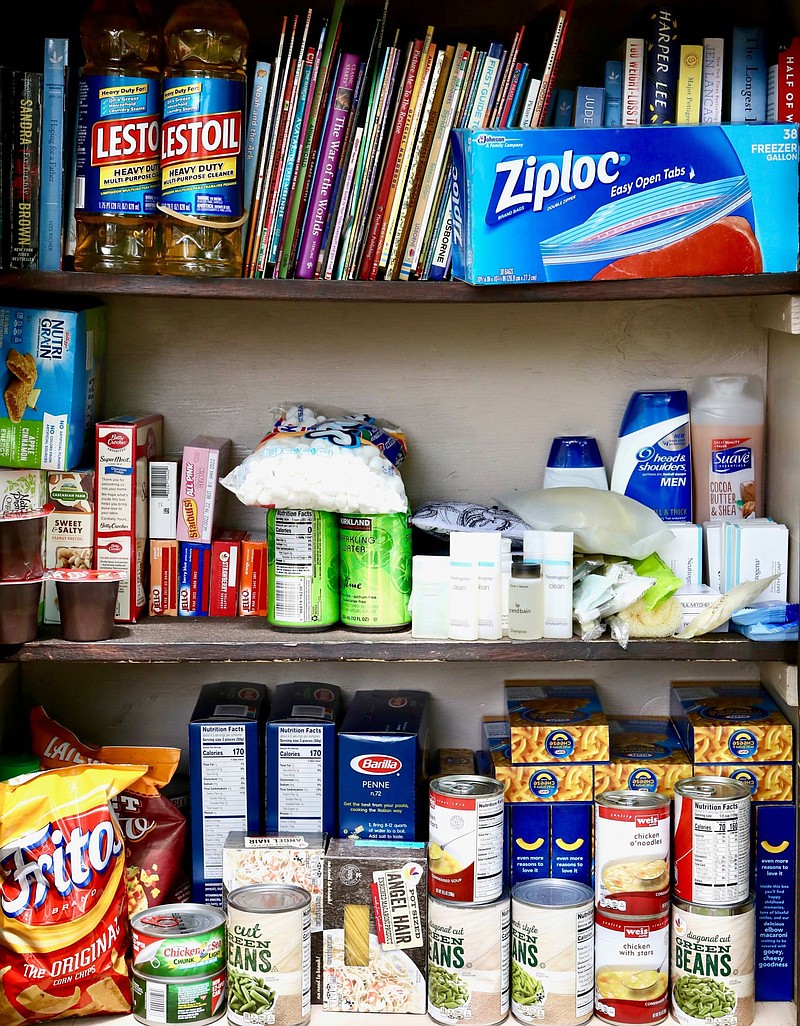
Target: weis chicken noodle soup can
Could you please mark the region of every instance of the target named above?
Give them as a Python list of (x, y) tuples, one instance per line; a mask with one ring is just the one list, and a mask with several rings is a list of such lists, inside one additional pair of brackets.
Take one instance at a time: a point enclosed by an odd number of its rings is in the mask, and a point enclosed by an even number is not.
[(715, 908), (674, 899), (672, 906), (670, 974), (671, 984), (670, 1004), (672, 1016), (680, 1026), (698, 1026), (702, 1023), (723, 1022), (728, 1026), (750, 1026), (754, 1018), (754, 903), (752, 892), (746, 901), (735, 906)]
[(238, 888), (229, 893), (227, 927), (228, 1021), (238, 1026), (300, 1026), (310, 1020), (311, 958), (310, 954), (311, 900), (307, 890), (292, 885), (262, 884)]
[(511, 1006), (514, 1017), (520, 1022), (548, 1026), (577, 1026), (588, 1021), (593, 1013), (594, 983), (594, 897), (590, 886), (567, 879), (542, 878), (518, 883), (512, 890)]
[(149, 976), (139, 972), (133, 967), (132, 972), (132, 1010), (134, 1018), (147, 1026), (185, 1026), (206, 1026), (223, 1016), (226, 1006), (226, 974), (224, 968), (210, 975), (186, 976), (175, 979)]
[(134, 968), (145, 977), (177, 979), (211, 975), (225, 968), (225, 917), (220, 909), (208, 905), (186, 903), (160, 906), (135, 913), (130, 920)]
[(474, 1026), (495, 1026), (507, 1017), (509, 1009), (510, 930), (511, 920), (509, 892), (505, 889), (495, 901), (480, 904), (439, 900), (431, 897), (428, 903), (428, 921), (427, 1006), (429, 1016), (438, 1023), (455, 1024), (465, 1021)]
[(676, 784), (674, 803), (674, 851), (675, 873), (672, 895), (683, 900), (714, 906), (738, 904), (747, 900), (749, 894), (751, 793), (747, 782), (729, 778), (709, 776), (696, 776)]
[(665, 795), (629, 790), (608, 791), (595, 799), (595, 892), (597, 907), (625, 916), (657, 915), (668, 911), (670, 878), (670, 800)]
[(502, 782), (489, 777), (469, 774), (455, 774), (437, 778), (431, 781), (429, 792), (429, 894), (442, 899), (469, 902), (495, 901), (501, 894), (503, 885), (503, 834), (504, 790)]
[(598, 909), (595, 914), (595, 1014), (599, 1020), (631, 1026), (662, 1022), (668, 1015), (669, 912), (654, 916), (617, 916)]

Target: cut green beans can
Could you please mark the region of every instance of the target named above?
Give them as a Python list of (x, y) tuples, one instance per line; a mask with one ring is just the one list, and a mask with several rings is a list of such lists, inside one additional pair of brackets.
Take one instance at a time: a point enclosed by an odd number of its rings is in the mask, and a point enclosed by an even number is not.
[(454, 1024), (466, 1022), (473, 1026), (494, 1026), (504, 1020), (509, 1013), (510, 923), (510, 897), (505, 889), (499, 898), (491, 902), (479, 903), (441, 900), (428, 895), (428, 950), (427, 1007), (430, 1018), (439, 1023)]
[(301, 1026), (310, 1020), (311, 958), (310, 954), (311, 900), (308, 891), (296, 886), (277, 884), (262, 884), (237, 888), (229, 893), (227, 926), (228, 1020), (237, 1026)]
[(717, 1022), (730, 1026), (751, 1026), (754, 1016), (754, 903), (752, 893), (748, 900), (735, 906), (713, 907), (672, 899), (670, 1001), (672, 1015), (679, 1026), (697, 1026)]

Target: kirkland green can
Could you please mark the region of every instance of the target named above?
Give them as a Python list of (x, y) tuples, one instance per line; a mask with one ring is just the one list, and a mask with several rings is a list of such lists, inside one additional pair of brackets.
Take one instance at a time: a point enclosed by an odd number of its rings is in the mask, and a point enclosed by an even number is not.
[(340, 561), (340, 616), (342, 625), (351, 629), (369, 631), (397, 631), (406, 629), (411, 623), (410, 609), (412, 550), (410, 517), (408, 513), (389, 513), (364, 516), (358, 515), (341, 515), (339, 529)]
[(339, 544), (337, 515), (331, 512), (308, 510), (280, 510), (270, 509), (267, 516), (268, 562), (268, 600), (267, 621), (279, 629), (299, 631), (316, 631), (333, 627), (339, 621)]

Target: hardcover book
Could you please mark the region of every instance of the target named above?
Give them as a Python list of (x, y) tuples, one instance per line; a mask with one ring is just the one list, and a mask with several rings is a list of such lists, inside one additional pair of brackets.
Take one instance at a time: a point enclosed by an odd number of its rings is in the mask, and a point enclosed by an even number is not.
[[(255, 64), (245, 141), (244, 166), (244, 207), (252, 215), (254, 191), (259, 152), (261, 144), (271, 65), (267, 61), (259, 60)], [(243, 247), (246, 247), (247, 233), (243, 231)]]
[(596, 87), (578, 86), (575, 92), (574, 127), (599, 127), (603, 125), (604, 115), (604, 95), (605, 91), (603, 87)]
[(678, 100), (677, 104), (675, 122), (681, 124), (699, 124), (701, 111), (703, 44), (682, 44), (680, 48), (680, 64), (678, 88)]
[(646, 62), (644, 85), (642, 124), (666, 124), (675, 122), (677, 90), (679, 74), (680, 44), (678, 32), (678, 15), (676, 9), (670, 6), (657, 6), (649, 9), (645, 34)]
[(43, 270), (61, 270), (62, 266), (65, 221), (64, 216), (66, 180), (65, 171), (65, 152), (69, 152), (67, 133), (68, 57), (69, 39), (46, 37), (44, 45), (44, 61), (42, 107), (41, 168), (38, 258), (38, 269)]
[(701, 123), (720, 123), (722, 119), (725, 41), (723, 37), (705, 37), (703, 42), (702, 88), (701, 109)]
[(758, 123), (766, 120), (767, 78), (766, 36), (763, 26), (744, 26), (736, 25), (732, 31), (730, 78), (730, 121), (734, 123)]
[(555, 89), (552, 105), (551, 124), (556, 127), (570, 127), (573, 123), (573, 114), (575, 103), (575, 91), (571, 89), (560, 89)]
[(800, 94), (798, 90), (800, 86), (800, 36), (795, 36), (787, 43), (779, 48), (778, 54), (776, 82), (776, 121), (781, 122), (800, 122)]
[(644, 39), (639, 37), (630, 37), (625, 40), (624, 49), (622, 93), (622, 126), (635, 126), (641, 124), (642, 118), (642, 96), (644, 76)]
[(603, 124), (607, 127), (615, 127), (621, 125), (621, 109), (623, 66), (622, 60), (611, 60), (605, 61), (604, 88), (604, 115)]
[(9, 234), (9, 268), (17, 270), (36, 269), (38, 264), (39, 233), (40, 164), (42, 100), (42, 73), (28, 70), (10, 69), (8, 117), (10, 174), (8, 182), (9, 216), (7, 222)]
[[(544, 64), (541, 70), (541, 85), (538, 92), (531, 121), (531, 127), (540, 127), (547, 124), (550, 103), (555, 85), (555, 81), (565, 43), (567, 31), (573, 8), (573, 0), (566, 0), (555, 12), (555, 22), (550, 39), (550, 44)], [(538, 70), (534, 67), (534, 74)]]

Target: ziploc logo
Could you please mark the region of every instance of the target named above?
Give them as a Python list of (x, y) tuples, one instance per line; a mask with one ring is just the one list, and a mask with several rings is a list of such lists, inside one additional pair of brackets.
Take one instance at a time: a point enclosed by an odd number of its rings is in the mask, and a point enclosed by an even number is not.
[(568, 149), (559, 157), (538, 157), (534, 155), (509, 157), (495, 164), (495, 182), (486, 218), (487, 225), (495, 225), (525, 211), (540, 212), (548, 201), (591, 189), (595, 184), (610, 185), (619, 178), (620, 170), (631, 158), (612, 149), (602, 154), (587, 154), (576, 156), (574, 150)]
[(716, 474), (731, 474), (752, 468), (752, 450), (748, 445), (712, 452), (712, 471)]
[(381, 775), (387, 775), (398, 772), (402, 769), (402, 761), (392, 756), (377, 754), (365, 754), (350, 759), (350, 766), (354, 771), (368, 776)]

